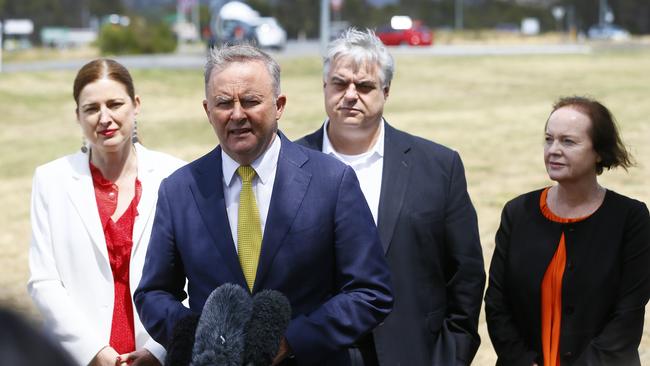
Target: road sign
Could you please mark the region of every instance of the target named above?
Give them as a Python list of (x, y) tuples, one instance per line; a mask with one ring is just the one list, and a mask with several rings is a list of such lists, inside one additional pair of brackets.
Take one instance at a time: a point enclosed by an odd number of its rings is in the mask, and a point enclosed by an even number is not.
[(0, 72), (2, 72), (2, 61), (3, 43), (2, 37), (3, 35), (3, 25), (1, 21), (0, 22)]

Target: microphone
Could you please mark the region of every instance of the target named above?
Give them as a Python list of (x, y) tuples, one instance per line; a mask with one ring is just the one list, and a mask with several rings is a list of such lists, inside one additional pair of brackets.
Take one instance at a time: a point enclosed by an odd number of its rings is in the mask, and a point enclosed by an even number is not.
[(164, 365), (169, 366), (186, 366), (190, 365), (192, 354), (193, 345), (195, 340), (195, 334), (200, 315), (194, 313), (187, 316), (178, 321), (173, 330), (171, 338), (166, 348), (167, 352), (165, 359)]
[(228, 283), (220, 286), (211, 293), (205, 304), (197, 326), (192, 356), (192, 366), (210, 366), (214, 365), (225, 366), (241, 366), (243, 361), (245, 342), (245, 329), (251, 317), (253, 301), (249, 292), (238, 285)]
[(280, 344), (291, 318), (291, 307), (288, 299), (280, 292), (273, 290), (263, 290), (254, 296), (252, 307), (253, 312), (246, 330), (246, 337), (244, 357), (244, 365), (249, 366), (269, 366), (277, 354)]

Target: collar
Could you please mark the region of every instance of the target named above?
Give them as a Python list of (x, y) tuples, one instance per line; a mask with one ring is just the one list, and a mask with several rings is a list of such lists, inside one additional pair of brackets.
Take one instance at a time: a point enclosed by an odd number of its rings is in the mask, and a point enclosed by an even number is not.
[(138, 174), (145, 173), (155, 170), (157, 164), (149, 150), (138, 142), (134, 143), (137, 158)]
[[(385, 121), (382, 116), (379, 127), (380, 129), (380, 133), (378, 138), (374, 145), (367, 151), (356, 156), (361, 156), (366, 155), (369, 157), (375, 155), (379, 157), (384, 157), (384, 151)], [(344, 157), (350, 157), (349, 155), (345, 155), (340, 153), (335, 150), (328, 137), (327, 128), (329, 124), (329, 118), (323, 125), (323, 133), (322, 152), (326, 154), (332, 155), (336, 157), (340, 160), (345, 161)]]
[[(151, 151), (139, 143), (134, 143), (137, 160), (137, 171), (138, 179), (143, 181), (149, 173), (155, 170), (158, 163), (155, 159), (155, 155), (152, 155)], [(89, 168), (90, 157), (89, 152), (84, 152), (78, 151), (72, 155), (73, 165), (77, 167), (72, 175), (76, 179), (85, 176), (91, 177), (91, 172)]]
[[(277, 133), (270, 147), (257, 158), (251, 165), (255, 170), (257, 176), (261, 183), (264, 184), (271, 178), (277, 165), (281, 146), (281, 138)], [(222, 156), (222, 168), (225, 185), (230, 186), (240, 164), (233, 159), (221, 148)]]

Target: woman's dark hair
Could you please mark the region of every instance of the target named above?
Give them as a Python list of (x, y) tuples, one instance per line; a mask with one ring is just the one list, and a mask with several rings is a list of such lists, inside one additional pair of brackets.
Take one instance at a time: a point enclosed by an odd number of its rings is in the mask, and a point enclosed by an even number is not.
[(596, 100), (587, 97), (579, 96), (561, 97), (553, 106), (552, 113), (563, 107), (571, 107), (585, 114), (591, 122), (591, 127), (589, 131), (593, 147), (600, 158), (600, 161), (596, 163), (596, 172), (600, 175), (606, 167), (608, 170), (619, 166), (625, 169), (634, 165), (631, 154), (627, 150), (621, 139), (616, 123), (612, 114), (606, 107)]
[(79, 102), (79, 96), (82, 90), (86, 85), (103, 78), (107, 78), (118, 82), (124, 85), (128, 94), (132, 101), (135, 101), (135, 92), (132, 78), (128, 70), (121, 64), (111, 59), (99, 58), (101, 59), (96, 59), (84, 65), (78, 72), (74, 81), (73, 88), (73, 96), (77, 106)]

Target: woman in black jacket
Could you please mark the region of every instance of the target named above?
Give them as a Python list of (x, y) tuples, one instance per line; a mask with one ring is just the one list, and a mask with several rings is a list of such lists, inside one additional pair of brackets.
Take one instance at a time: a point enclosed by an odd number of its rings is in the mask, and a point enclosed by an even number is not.
[(554, 106), (545, 128), (544, 160), (549, 177), (558, 184), (525, 194), (507, 203), (503, 211), (491, 265), (489, 282), (485, 300), (489, 334), (498, 356), (497, 365), (543, 365), (547, 366), (586, 365), (640, 365), (638, 347), (642, 336), (645, 309), (650, 293), (650, 217), (645, 204), (602, 187), (596, 178), (605, 170), (619, 166), (626, 168), (632, 165), (630, 156), (622, 143), (612, 116), (608, 109), (595, 100), (581, 97), (561, 98)]

